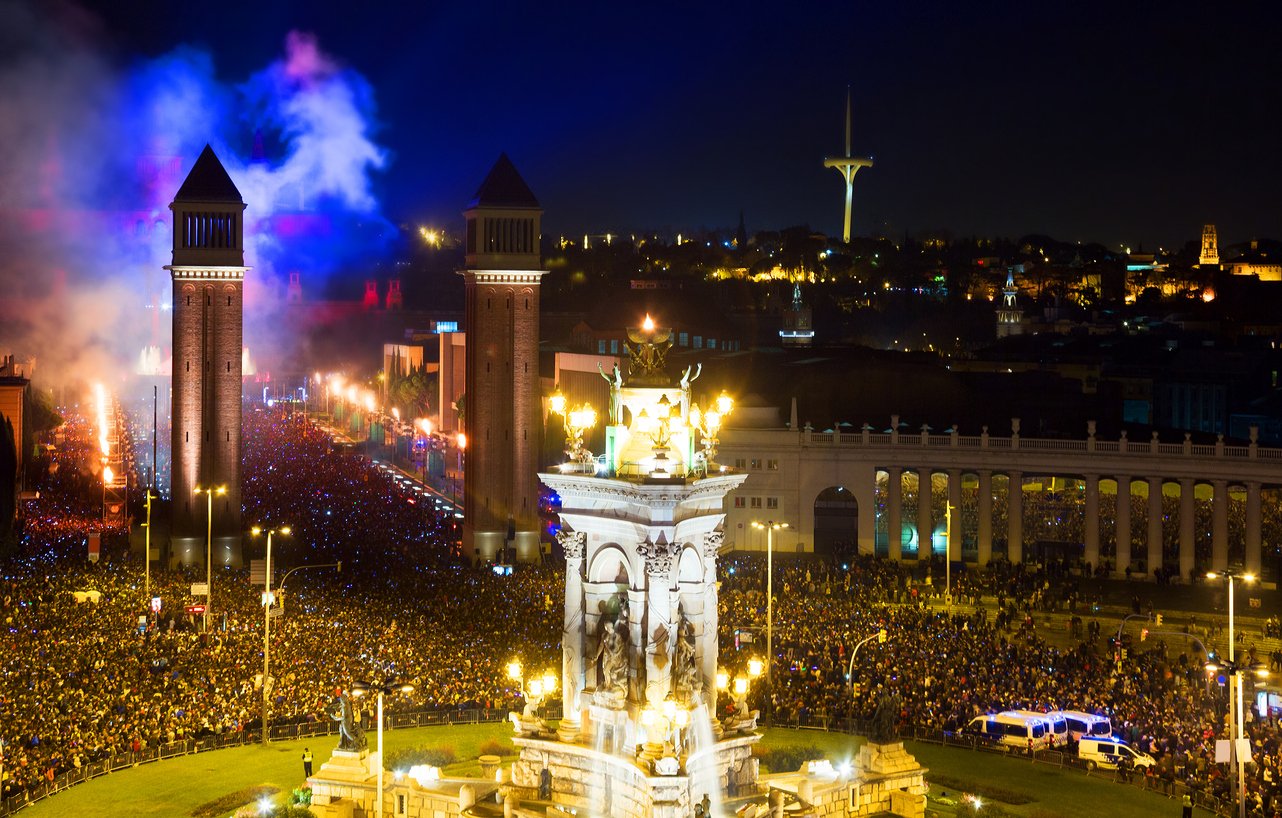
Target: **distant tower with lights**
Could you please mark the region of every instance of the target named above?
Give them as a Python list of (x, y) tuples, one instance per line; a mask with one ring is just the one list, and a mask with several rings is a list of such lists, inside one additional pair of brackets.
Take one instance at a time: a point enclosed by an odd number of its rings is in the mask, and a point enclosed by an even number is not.
[(1215, 224), (1205, 224), (1202, 233), (1201, 249), (1199, 257), (1199, 266), (1219, 268), (1220, 262), (1217, 231)]
[(1014, 335), (1018, 335), (1023, 333), (1022, 313), (1017, 304), (1017, 290), (1013, 275), (1013, 269), (1010, 268), (1003, 292), (1003, 304), (997, 311), (997, 335), (998, 339)]
[(539, 557), (540, 529), (537, 473), (542, 431), (539, 380), (539, 299), (542, 271), (539, 246), (542, 208), (506, 154), (499, 157), (466, 211), (465, 256), (465, 326), (467, 346), (463, 427), (469, 441), (465, 465), (463, 547), (467, 558), (498, 559), (511, 541), (517, 561), (533, 561)]
[(853, 194), (853, 179), (860, 168), (873, 166), (872, 157), (852, 157), (851, 92), (847, 88), (845, 135), (845, 154), (841, 157), (832, 157), (824, 159), (824, 167), (837, 169), (843, 177), (846, 187), (844, 220), (843, 225), (843, 242), (849, 243), (851, 238), (851, 218)]
[(793, 300), (790, 307), (784, 309), (782, 315), (782, 327), (779, 333), (782, 345), (786, 347), (808, 347), (812, 345), (814, 337), (812, 314), (811, 308), (806, 305), (802, 299), (800, 287), (800, 282), (794, 282)]
[(173, 283), (172, 336), (172, 560), (185, 565), (205, 562), (208, 498), (194, 494), (197, 487), (226, 486), (226, 493), (214, 496), (212, 509), (213, 563), (221, 565), (241, 564), (241, 436), (243, 285), (245, 272), (243, 246), (243, 213), (246, 207), (240, 193), (209, 145), (205, 147), (170, 205), (174, 220), (172, 264), (167, 266)]

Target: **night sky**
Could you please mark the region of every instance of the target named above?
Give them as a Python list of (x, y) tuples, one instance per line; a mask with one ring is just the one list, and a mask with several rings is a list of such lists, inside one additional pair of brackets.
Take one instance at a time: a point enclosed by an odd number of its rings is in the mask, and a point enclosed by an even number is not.
[(313, 33), (324, 51), (369, 82), (376, 107), (373, 140), (389, 152), (372, 185), (390, 221), (458, 225), (460, 211), (499, 152), (507, 151), (547, 208), (546, 231), (570, 233), (733, 226), (743, 209), (750, 231), (800, 224), (839, 234), (843, 186), (836, 171), (822, 168), (823, 155), (841, 152), (845, 86), (853, 85), (856, 154), (872, 154), (877, 164), (856, 177), (855, 233), (945, 230), (956, 236), (1044, 232), (1063, 239), (1171, 247), (1198, 237), (1202, 222), (1218, 223), (1222, 243), (1278, 234), (1282, 58), (1279, 4), (1105, 3), (749, 3), (745, 4), (539, 3), (522, 8), (502, 3), (155, 2), (112, 0), (91, 6), (100, 23), (69, 48), (97, 47), (122, 67), (189, 44), (209, 51), (218, 77), (234, 84), (278, 57), (290, 30)]

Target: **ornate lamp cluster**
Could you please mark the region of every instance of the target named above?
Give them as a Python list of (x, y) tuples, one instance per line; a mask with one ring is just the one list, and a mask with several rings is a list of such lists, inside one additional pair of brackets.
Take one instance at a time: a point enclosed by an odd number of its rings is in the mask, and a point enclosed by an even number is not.
[(593, 454), (584, 445), (584, 435), (596, 425), (597, 414), (594, 408), (586, 402), (574, 409), (570, 408), (564, 395), (558, 388), (549, 400), (550, 411), (562, 417), (566, 440), (566, 454), (572, 464), (583, 466), (592, 462)]
[(698, 432), (702, 449), (701, 456), (706, 466), (711, 467), (719, 444), (718, 434), (726, 417), (732, 413), (734, 404), (733, 399), (723, 390), (715, 402), (715, 408), (707, 411), (701, 411), (697, 403), (692, 406), (689, 417), (691, 428)]

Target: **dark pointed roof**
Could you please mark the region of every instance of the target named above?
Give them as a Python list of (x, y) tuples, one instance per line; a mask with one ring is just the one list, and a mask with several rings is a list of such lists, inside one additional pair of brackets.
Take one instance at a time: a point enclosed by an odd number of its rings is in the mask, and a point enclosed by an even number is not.
[(503, 207), (540, 208), (539, 202), (506, 154), (502, 153), (478, 190), (469, 208), (484, 207)]
[(175, 196), (175, 201), (200, 202), (226, 202), (244, 204), (242, 196), (208, 143)]

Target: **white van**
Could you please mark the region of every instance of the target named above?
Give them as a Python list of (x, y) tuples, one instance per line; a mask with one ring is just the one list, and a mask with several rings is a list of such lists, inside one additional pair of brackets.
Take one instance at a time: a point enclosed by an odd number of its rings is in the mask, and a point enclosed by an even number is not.
[(1106, 738), (1113, 736), (1109, 717), (1080, 711), (1057, 711), (1067, 722), (1069, 735), (1073, 741), (1079, 741), (1083, 738), (1097, 737)]
[(1114, 738), (1083, 738), (1078, 742), (1078, 757), (1085, 760), (1088, 768), (1092, 770), (1099, 768), (1116, 769), (1120, 760), (1126, 757), (1130, 760), (1132, 767), (1137, 769), (1156, 765), (1154, 757), (1135, 749), (1122, 740)]
[(978, 736), (1015, 751), (1027, 750), (1031, 747), (1035, 750), (1045, 749), (1050, 743), (1053, 732), (1051, 724), (1040, 714), (1029, 714), (1016, 711), (1005, 711), (1001, 713), (978, 716), (971, 720), (961, 732), (965, 735)]
[(1050, 732), (1054, 739), (1054, 747), (1061, 748), (1068, 744), (1070, 732), (1068, 722), (1062, 713), (1057, 711), (1049, 712), (1041, 712), (1025, 710), (1008, 711), (1021, 715), (1040, 718), (1045, 720), (1050, 727)]

